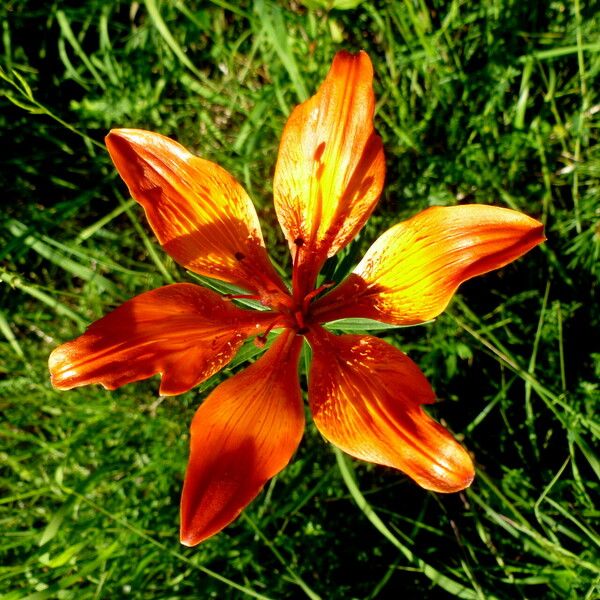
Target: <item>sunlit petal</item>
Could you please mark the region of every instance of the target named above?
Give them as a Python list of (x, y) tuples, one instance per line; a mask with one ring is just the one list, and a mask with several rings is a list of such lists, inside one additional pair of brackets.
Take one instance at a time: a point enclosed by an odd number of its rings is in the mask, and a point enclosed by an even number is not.
[(418, 367), (403, 353), (376, 337), (352, 335), (335, 336), (320, 328), (309, 336), (313, 354), (309, 383), (309, 399), (314, 421), (321, 433), (331, 442), (349, 454), (360, 459), (396, 468), (404, 472), (424, 488), (439, 492), (455, 492), (469, 486), (474, 476), (473, 464), (468, 454), (445, 429), (428, 416), (420, 405), (434, 402), (434, 393)]
[(244, 189), (230, 174), (218, 165), (193, 155), (178, 143), (160, 134), (135, 129), (112, 130), (106, 139), (107, 148), (121, 176), (127, 185), (133, 198), (143, 206), (150, 224), (163, 248), (180, 264), (197, 273), (223, 280), (267, 296), (285, 288), (272, 266), (266, 252), (256, 212)]
[(355, 55), (340, 51), (335, 57), (329, 73), (315, 96), (294, 109), (287, 123), (282, 136), (274, 181), (274, 198), (277, 215), (295, 259), (294, 285), (305, 293), (311, 289), (315, 276), (327, 257), (331, 257), (351, 240), (364, 224), (378, 200), (383, 184), (385, 168), (382, 144), (373, 127), (374, 98), (372, 86), (373, 70), (369, 57), (363, 51)]
[(133, 298), (90, 326), (83, 335), (56, 348), (48, 358), (52, 385), (59, 389), (68, 389), (94, 383), (101, 384), (108, 389), (114, 389), (128, 383), (148, 378), (158, 373), (162, 374), (160, 395), (173, 395), (185, 392), (218, 371), (231, 360), (248, 335), (261, 332), (273, 318), (272, 313), (241, 310), (211, 291), (192, 284), (174, 284), (147, 292)]
[(543, 224), (521, 213), (503, 208), (480, 205), (463, 206), (430, 208), (386, 231), (371, 247), (355, 270), (341, 285), (315, 304), (313, 311), (320, 322), (347, 317), (365, 317), (400, 325), (417, 324), (434, 318), (445, 309), (459, 285), (466, 280), (501, 267), (521, 256), (544, 240)]
[(300, 442), (304, 426), (304, 416), (296, 366), (303, 341), (292, 332), (285, 331), (263, 357), (246, 369), (218, 386), (197, 410), (191, 428), (190, 455), (181, 502), (181, 542), (189, 546), (195, 545), (226, 527), (256, 497), (266, 482), (285, 467)]

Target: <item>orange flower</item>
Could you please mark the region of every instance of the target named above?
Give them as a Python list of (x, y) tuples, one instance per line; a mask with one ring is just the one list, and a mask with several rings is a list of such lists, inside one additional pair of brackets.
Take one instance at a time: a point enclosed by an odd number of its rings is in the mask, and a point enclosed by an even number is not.
[(507, 264), (544, 240), (542, 224), (512, 210), (479, 205), (430, 208), (387, 231), (375, 242), (351, 275), (337, 287), (323, 296), (316, 279), (326, 260), (354, 239), (376, 205), (382, 188), (385, 168), (382, 144), (373, 127), (372, 65), (366, 53), (339, 52), (316, 95), (294, 109), (284, 129), (274, 180), (274, 205), (293, 257), (291, 292), (269, 262), (254, 206), (239, 183), (220, 166), (192, 155), (179, 144), (156, 133), (127, 129), (111, 131), (106, 140), (109, 153), (132, 195), (144, 208), (149, 222), (164, 250), (187, 270), (243, 287), (268, 310), (244, 310), (213, 292), (193, 284), (173, 284), (139, 295), (90, 326), (82, 336), (55, 349), (48, 360), (54, 387), (62, 390), (97, 382), (110, 389), (161, 373), (161, 395), (181, 394), (225, 367), (248, 337), (262, 339), (270, 329), (283, 329), (273, 345), (252, 365), (218, 386), (198, 409), (191, 425), (191, 449), (181, 502), (181, 542), (193, 546), (224, 528), (256, 497), (266, 482), (286, 466), (299, 444), (305, 423), (297, 367), (304, 336), (312, 348), (308, 395), (314, 422), (325, 438), (356, 458), (400, 469), (425, 489), (449, 493), (469, 487), (475, 473), (469, 454), (420, 407), (435, 400), (434, 392), (417, 366), (404, 353), (370, 335), (333, 335), (321, 324), (344, 317), (365, 317), (396, 325), (419, 324), (441, 314), (461, 282)]

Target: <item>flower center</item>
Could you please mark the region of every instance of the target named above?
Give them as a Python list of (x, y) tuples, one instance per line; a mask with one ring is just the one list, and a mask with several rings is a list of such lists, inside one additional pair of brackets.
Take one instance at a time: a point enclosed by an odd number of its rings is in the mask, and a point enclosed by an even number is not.
[(309, 332), (309, 326), (312, 322), (312, 316), (310, 310), (310, 303), (323, 291), (335, 284), (331, 283), (325, 283), (309, 293), (299, 302), (292, 303), (289, 307), (279, 308), (278, 311), (283, 317), (283, 323), (285, 327), (295, 330), (297, 334), (303, 335)]

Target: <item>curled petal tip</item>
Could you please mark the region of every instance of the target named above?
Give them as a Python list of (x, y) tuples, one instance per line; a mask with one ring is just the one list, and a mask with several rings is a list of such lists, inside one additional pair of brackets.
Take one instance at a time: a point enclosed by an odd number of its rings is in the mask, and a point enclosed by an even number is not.
[(184, 530), (183, 525), (180, 531), (180, 543), (184, 546), (189, 547), (193, 547), (197, 545), (202, 542), (205, 538), (194, 536), (193, 532), (186, 529)]
[(120, 160), (117, 153), (129, 150), (130, 153), (133, 149), (136, 153), (129, 156), (129, 160), (139, 160), (144, 157), (144, 151), (146, 148), (146, 154), (150, 155), (154, 150), (163, 153), (162, 159), (168, 160), (170, 152), (182, 160), (187, 160), (192, 156), (187, 150), (171, 139), (161, 134), (140, 129), (128, 128), (111, 129), (105, 137), (105, 142), (110, 154), (119, 170), (119, 165), (116, 161)]
[(333, 62), (334, 65), (339, 61), (345, 60), (362, 61), (367, 64), (372, 67), (372, 63), (368, 54), (368, 53), (363, 50), (360, 50), (356, 52), (352, 52), (347, 50), (340, 50), (335, 54)]
[(468, 452), (461, 446), (453, 440), (444, 449), (442, 445), (438, 446), (438, 451), (440, 455), (435, 462), (430, 465), (430, 472), (415, 478), (421, 487), (439, 493), (453, 493), (461, 491), (469, 487), (473, 481), (475, 476), (474, 466), (471, 458)]
[(537, 225), (536, 230), (535, 228), (537, 243), (539, 244), (544, 242), (547, 241), (547, 237), (545, 234), (545, 228), (544, 224), (538, 221), (536, 221)]
[(105, 136), (105, 140), (123, 139), (132, 141), (137, 138), (141, 137), (145, 134), (153, 136), (160, 135), (155, 133), (137, 129), (127, 128), (115, 128), (110, 130), (108, 134)]
[(124, 141), (129, 141), (130, 137), (129, 132), (133, 130), (125, 129), (111, 129), (104, 139), (107, 146), (111, 155), (116, 149), (114, 144)]
[(61, 390), (69, 390), (76, 386), (73, 379), (77, 377), (78, 372), (73, 366), (71, 359), (71, 354), (68, 349), (68, 343), (57, 347), (50, 354), (48, 360), (48, 367), (50, 374), (50, 382), (54, 389)]
[(122, 129), (121, 129), (115, 128), (117, 129), (111, 129), (105, 137), (105, 140), (107, 140), (111, 139), (115, 137), (118, 137)]
[(468, 476), (463, 479), (462, 487), (458, 490), (456, 491), (460, 491), (470, 487), (473, 482), (475, 478), (475, 473), (474, 469), (473, 469)]

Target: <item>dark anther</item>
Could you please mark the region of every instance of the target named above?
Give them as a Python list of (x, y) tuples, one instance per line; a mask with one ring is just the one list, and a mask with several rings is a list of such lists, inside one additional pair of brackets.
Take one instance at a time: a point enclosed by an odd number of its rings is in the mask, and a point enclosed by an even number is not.
[(301, 247), (304, 245), (304, 241), (303, 238), (299, 237), (294, 240), (294, 244), (299, 247)]
[(321, 142), (316, 149), (314, 155), (314, 160), (318, 162), (321, 160), (326, 144), (325, 142)]
[(266, 344), (267, 340), (267, 336), (265, 335), (259, 335), (254, 338), (254, 345), (259, 348), (263, 348)]
[(297, 329), (297, 334), (302, 335), (308, 333), (309, 329), (308, 327), (299, 327), (301, 328)]
[(240, 261), (244, 259), (245, 257), (245, 256), (242, 252), (236, 251), (234, 255), (237, 260)]

